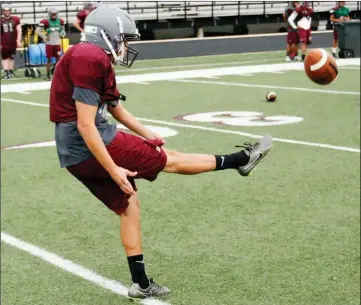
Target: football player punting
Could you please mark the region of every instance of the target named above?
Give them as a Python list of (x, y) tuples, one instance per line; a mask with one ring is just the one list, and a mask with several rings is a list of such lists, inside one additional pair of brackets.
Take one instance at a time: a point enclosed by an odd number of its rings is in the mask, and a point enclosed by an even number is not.
[[(55, 125), (55, 134), (57, 150), (61, 166), (87, 187), (92, 194), (120, 217), (120, 236), (127, 258), (133, 284), (127, 294), (133, 298), (155, 297), (168, 294), (171, 290), (157, 284), (146, 275), (142, 246), (142, 239), (140, 217), (140, 204), (137, 194), (135, 179), (155, 180), (160, 172), (189, 175), (230, 169), (237, 170), (240, 175), (248, 176), (256, 166), (267, 154), (272, 146), (272, 137), (266, 136), (253, 144), (246, 142), (242, 149), (230, 154), (219, 155), (193, 154), (183, 153), (164, 148), (165, 141), (162, 137), (142, 125), (119, 101), (120, 94), (117, 87), (113, 65), (119, 65), (129, 68), (139, 53), (127, 43), (140, 38), (134, 21), (128, 13), (118, 8), (100, 7), (86, 17), (84, 30), (85, 42), (72, 46), (60, 59), (54, 73), (50, 91), (50, 119)], [(117, 120), (139, 136), (117, 131), (115, 124), (109, 124), (107, 120), (107, 111)]]
[(299, 41), (301, 44), (302, 56), (302, 60), (304, 60), (306, 56), (307, 50), (307, 44), (310, 44), (312, 40), (311, 33), (311, 26), (313, 11), (309, 4), (309, 1), (303, 1), (301, 6), (297, 7), (288, 19), (289, 23), (293, 29), (297, 30), (299, 39)]
[[(49, 10), (49, 18), (41, 20), (35, 32), (46, 42), (46, 47), (47, 67), (46, 65), (47, 73), (47, 79), (51, 80), (51, 59), (55, 58), (57, 63), (60, 57), (61, 53), (61, 38), (65, 36), (65, 32), (64, 23), (63, 19), (59, 18), (57, 9), (53, 8), (54, 9)], [(43, 30), (47, 31), (45, 36)]]
[[(335, 24), (341, 22), (350, 20), (350, 15), (349, 17), (350, 11), (345, 5), (345, 1), (338, 1), (337, 6), (330, 11), (331, 16), (330, 17), (330, 21)], [(332, 53), (335, 58), (336, 56), (338, 44), (338, 32), (334, 29), (333, 34)]]
[(21, 42), (22, 30), (20, 23), (20, 18), (11, 14), (11, 8), (9, 4), (2, 4), (1, 7), (2, 7), (1, 28), (1, 47), (2, 67), (5, 73), (5, 79), (14, 78), (14, 62), (16, 51), (16, 47), (21, 48), (22, 46)]
[(295, 9), (295, 8), (299, 6), (299, 1), (292, 1), (285, 9), (283, 16), (284, 21), (287, 23), (287, 32), (288, 30), (287, 39), (286, 61), (290, 61), (295, 59), (297, 60), (301, 60), (301, 59), (298, 55), (298, 48), (299, 40), (297, 30), (295, 29), (289, 24), (288, 19), (292, 14)]

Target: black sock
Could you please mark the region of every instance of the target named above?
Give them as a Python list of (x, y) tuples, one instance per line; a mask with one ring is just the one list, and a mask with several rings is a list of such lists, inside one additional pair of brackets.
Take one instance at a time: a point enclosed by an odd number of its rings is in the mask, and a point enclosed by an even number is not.
[(244, 151), (239, 151), (239, 152), (227, 155), (215, 155), (216, 161), (216, 170), (235, 169), (239, 167), (240, 166), (242, 166), (246, 165), (249, 161), (249, 156), (244, 153)]
[(286, 56), (289, 56), (290, 53), (288, 52), (286, 52)]
[(307, 55), (302, 54), (302, 60), (304, 60), (306, 56)]
[(141, 288), (144, 289), (148, 287), (149, 285), (149, 280), (145, 272), (145, 268), (143, 255), (141, 254), (142, 255), (129, 256), (128, 259), (129, 268), (131, 273), (133, 283), (138, 283)]

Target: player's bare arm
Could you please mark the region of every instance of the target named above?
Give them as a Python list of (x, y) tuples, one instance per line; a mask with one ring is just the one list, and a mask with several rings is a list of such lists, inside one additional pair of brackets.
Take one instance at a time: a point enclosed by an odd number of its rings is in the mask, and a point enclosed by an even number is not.
[(335, 22), (336, 23), (340, 22), (340, 19), (335, 18), (335, 15), (333, 14), (331, 14), (330, 19), (331, 22)]
[(42, 38), (42, 39), (45, 43), (47, 41), (47, 37), (43, 32), (44, 26), (41, 22), (37, 27), (35, 32), (36, 32), (37, 35)]
[(158, 139), (162, 140), (163, 143), (165, 143), (164, 139), (160, 136), (148, 129), (140, 122), (128, 111), (127, 111), (121, 103), (119, 103), (114, 107), (109, 107), (108, 110), (115, 119), (140, 136), (146, 139)]
[(16, 39), (17, 45), (17, 47), (20, 48), (22, 47), (21, 39), (22, 35), (22, 29), (20, 24), (19, 23), (16, 27), (17, 37), (17, 41)]
[(81, 25), (80, 27), (81, 21), (77, 18), (73, 24), (73, 25), (78, 31), (82, 32), (84, 31), (81, 27)]
[(112, 159), (107, 150), (103, 142), (95, 125), (95, 119), (97, 111), (97, 107), (80, 102), (76, 100), (76, 106), (78, 118), (77, 123), (77, 127), (80, 133), (89, 149), (98, 161), (105, 169), (109, 173), (113, 179), (125, 193), (131, 195), (136, 194), (132, 186), (128, 181), (127, 176), (131, 176), (132, 177), (136, 176), (137, 172), (131, 172), (126, 169), (117, 166)]

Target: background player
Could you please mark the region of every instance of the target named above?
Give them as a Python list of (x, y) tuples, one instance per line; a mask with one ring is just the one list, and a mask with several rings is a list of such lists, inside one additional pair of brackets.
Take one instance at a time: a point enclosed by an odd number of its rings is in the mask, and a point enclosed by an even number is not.
[(307, 44), (310, 44), (312, 40), (311, 33), (311, 26), (313, 10), (309, 5), (309, 1), (303, 1), (300, 6), (296, 7), (294, 11), (288, 19), (289, 23), (292, 27), (294, 29), (298, 31), (299, 41), (301, 44), (302, 56), (302, 60), (304, 60), (306, 56), (307, 50)]
[(86, 18), (90, 12), (96, 8), (92, 3), (85, 3), (83, 9), (77, 13), (75, 22), (73, 24), (74, 27), (80, 31), (81, 35), (80, 41), (84, 41), (84, 33), (83, 35), (84, 29), (84, 23)]
[[(75, 44), (61, 58), (55, 71), (50, 90), (50, 120), (55, 123), (55, 135), (58, 155), (62, 167), (66, 167), (69, 172), (81, 182), (100, 200), (110, 209), (120, 216), (121, 238), (127, 257), (133, 283), (128, 292), (129, 296), (135, 298), (142, 298), (168, 294), (170, 290), (157, 284), (146, 276), (142, 245), (140, 214), (140, 204), (136, 192), (135, 179), (155, 180), (160, 172), (189, 175), (218, 170), (235, 169), (243, 176), (248, 176), (258, 163), (266, 156), (272, 145), (272, 140), (268, 135), (254, 144), (245, 144), (244, 149), (231, 154), (219, 155), (187, 154), (161, 148), (166, 143), (161, 137), (145, 127), (118, 102), (120, 94), (117, 88), (113, 64), (130, 67), (138, 54), (127, 42), (131, 40), (139, 40), (140, 36), (133, 20), (129, 14), (118, 8), (101, 7), (89, 14), (85, 22), (85, 38), (88, 43)], [(116, 126), (107, 123), (107, 110), (118, 121), (141, 137), (136, 136), (116, 130)]]
[(2, 67), (5, 73), (5, 79), (14, 78), (14, 61), (16, 53), (16, 48), (21, 48), (22, 46), (21, 40), (22, 34), (22, 29), (20, 23), (20, 18), (11, 14), (11, 8), (9, 4), (2, 4), (2, 8), (1, 27), (1, 47)]
[[(349, 17), (350, 11), (345, 5), (345, 1), (338, 1), (337, 6), (333, 8), (330, 12), (331, 16), (330, 17), (330, 21), (335, 24), (341, 22), (350, 20), (350, 15)], [(339, 39), (338, 33), (334, 28), (333, 34), (332, 53), (334, 57), (337, 57), (338, 37)]]
[[(50, 80), (51, 78), (51, 59), (55, 58), (57, 63), (60, 57), (61, 53), (61, 38), (65, 36), (64, 20), (58, 17), (58, 12), (56, 8), (49, 10), (49, 18), (41, 20), (35, 32), (46, 42), (46, 47), (47, 67), (46, 65), (47, 73), (47, 79)], [(46, 32), (45, 36), (43, 32), (44, 28)]]
[(287, 38), (286, 61), (290, 61), (295, 59), (300, 60), (302, 59), (298, 56), (298, 48), (299, 40), (297, 30), (296, 30), (289, 24), (288, 19), (292, 14), (295, 8), (299, 6), (299, 1), (291, 1), (287, 6), (284, 11), (283, 16), (284, 22), (288, 23), (287, 24), (287, 32), (288, 30)]

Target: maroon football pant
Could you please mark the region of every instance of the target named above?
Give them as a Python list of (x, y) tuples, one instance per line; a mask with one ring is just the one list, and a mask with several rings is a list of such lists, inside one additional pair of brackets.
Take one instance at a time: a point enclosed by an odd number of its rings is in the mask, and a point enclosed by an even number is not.
[[(167, 161), (167, 157), (164, 151), (160, 148), (162, 144), (160, 140), (145, 140), (139, 137), (133, 135), (118, 131), (115, 137), (110, 144), (106, 146), (107, 149), (114, 162), (119, 166), (138, 173), (135, 179), (143, 178), (149, 181), (154, 181), (159, 173), (164, 169)], [(105, 204), (108, 208), (118, 214), (123, 213), (127, 208), (130, 195), (123, 193), (119, 186), (114, 181), (109, 174), (94, 157), (92, 157), (81, 163), (67, 168), (68, 171), (88, 188), (92, 194)], [(135, 191), (136, 189), (134, 178), (128, 178)]]

